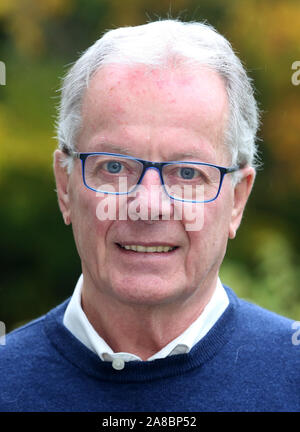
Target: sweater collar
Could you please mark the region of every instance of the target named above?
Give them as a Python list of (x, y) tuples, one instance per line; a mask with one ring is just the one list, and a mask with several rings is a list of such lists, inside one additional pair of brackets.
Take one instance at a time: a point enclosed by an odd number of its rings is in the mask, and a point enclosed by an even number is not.
[(125, 368), (121, 370), (116, 370), (112, 368), (110, 362), (102, 362), (97, 355), (80, 342), (63, 324), (63, 318), (70, 299), (69, 299), (49, 312), (45, 317), (44, 324), (45, 331), (54, 349), (58, 351), (65, 361), (69, 361), (70, 367), (78, 368), (83, 372), (104, 381), (130, 382), (143, 381), (147, 381), (164, 377), (179, 375), (202, 365), (211, 358), (229, 341), (235, 328), (234, 324), (236, 311), (238, 306), (238, 300), (236, 296), (229, 288), (225, 287), (229, 300), (229, 304), (225, 311), (215, 324), (203, 338), (188, 353), (150, 361), (132, 361), (127, 363)]
[[(115, 353), (105, 341), (95, 330), (89, 321), (81, 306), (81, 294), (83, 283), (83, 275), (81, 275), (77, 283), (73, 294), (64, 314), (63, 322), (70, 332), (88, 348), (99, 356), (102, 361), (110, 361), (114, 364), (114, 360), (126, 361), (141, 361), (141, 358), (136, 355), (129, 353)], [(211, 298), (199, 317), (183, 332), (159, 351), (149, 358), (148, 361), (189, 352), (196, 343), (205, 336), (225, 310), (229, 303), (228, 297), (218, 277), (217, 285)]]

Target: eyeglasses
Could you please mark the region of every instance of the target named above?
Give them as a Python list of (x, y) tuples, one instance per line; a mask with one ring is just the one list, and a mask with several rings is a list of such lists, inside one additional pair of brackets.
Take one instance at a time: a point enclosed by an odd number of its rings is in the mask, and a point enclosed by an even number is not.
[(98, 192), (108, 194), (122, 195), (131, 193), (140, 185), (147, 170), (151, 168), (157, 170), (159, 174), (161, 183), (166, 193), (171, 199), (188, 202), (199, 203), (209, 202), (215, 200), (219, 195), (223, 181), (225, 175), (239, 170), (241, 166), (223, 167), (207, 163), (182, 161), (154, 162), (140, 159), (125, 155), (112, 153), (100, 152), (87, 153), (77, 152), (72, 152), (66, 149), (65, 152), (70, 156), (80, 159), (82, 164), (82, 173), (84, 185), (89, 189)]

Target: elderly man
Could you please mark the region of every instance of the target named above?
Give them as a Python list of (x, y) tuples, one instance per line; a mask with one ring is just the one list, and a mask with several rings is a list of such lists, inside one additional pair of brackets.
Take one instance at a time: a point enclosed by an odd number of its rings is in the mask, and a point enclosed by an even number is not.
[(8, 335), (5, 347), (1, 349), (0, 408), (4, 411), (266, 411), (299, 410), (299, 351), (292, 343), (292, 329), (290, 321), (237, 298), (233, 291), (220, 283), (219, 272), (229, 239), (235, 238), (255, 176), (256, 154), (255, 139), (258, 123), (258, 112), (250, 81), (228, 42), (209, 25), (166, 20), (135, 27), (110, 30), (78, 59), (64, 79), (58, 124), (59, 148), (53, 156), (59, 206), (66, 225), (71, 224), (83, 270), (72, 297), (47, 314)]

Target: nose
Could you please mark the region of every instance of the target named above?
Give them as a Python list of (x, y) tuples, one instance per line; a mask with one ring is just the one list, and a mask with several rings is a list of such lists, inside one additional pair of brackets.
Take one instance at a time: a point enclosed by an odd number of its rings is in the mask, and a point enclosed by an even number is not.
[(173, 205), (171, 200), (166, 193), (162, 184), (159, 171), (157, 169), (152, 167), (147, 169), (140, 184), (138, 186), (135, 192), (135, 197), (128, 208), (131, 212), (130, 216), (133, 216), (134, 220), (141, 219), (149, 221), (158, 220), (170, 220), (173, 212)]
[(151, 188), (152, 185), (162, 186), (162, 182), (160, 176), (159, 170), (157, 168), (153, 167), (148, 167), (145, 172), (142, 180), (140, 184), (142, 184), (144, 187)]

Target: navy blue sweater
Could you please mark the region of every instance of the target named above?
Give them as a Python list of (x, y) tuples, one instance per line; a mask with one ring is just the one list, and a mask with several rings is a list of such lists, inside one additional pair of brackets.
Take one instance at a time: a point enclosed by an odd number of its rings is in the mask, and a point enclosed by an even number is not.
[(126, 364), (123, 370), (114, 370), (109, 362), (103, 362), (72, 335), (64, 326), (62, 321), (68, 300), (42, 317), (7, 335), (6, 345), (0, 346), (0, 411), (100, 411), (104, 412), (123, 411), (197, 412), (208, 411), (300, 411), (300, 345), (292, 344), (292, 321), (237, 298), (231, 290), (226, 288), (230, 301), (228, 308), (207, 335), (188, 353), (148, 362), (133, 361)]

